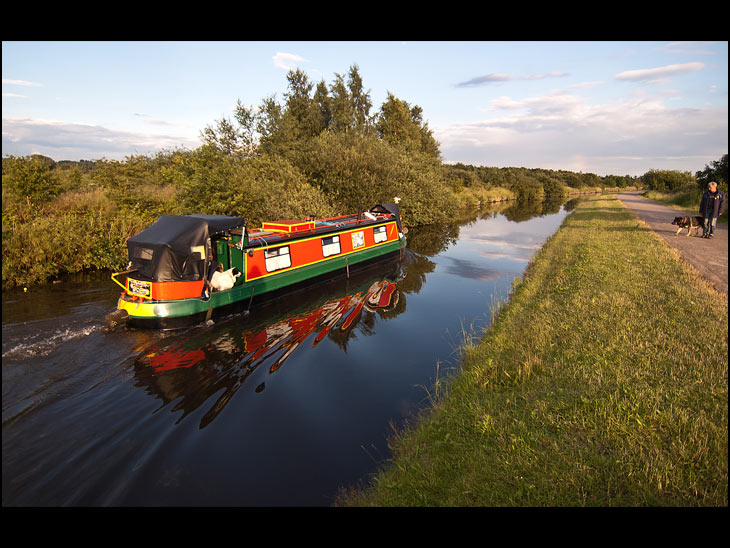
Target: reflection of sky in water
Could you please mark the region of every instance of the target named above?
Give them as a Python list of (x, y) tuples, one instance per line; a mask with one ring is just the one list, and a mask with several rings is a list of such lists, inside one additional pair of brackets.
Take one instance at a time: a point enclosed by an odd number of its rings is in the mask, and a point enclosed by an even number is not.
[(409, 296), (408, 305), (408, 327), (421, 333), (419, 347), (426, 352), (431, 351), (438, 355), (429, 345), (445, 339), (456, 347), (462, 339), (461, 328), (476, 328), (488, 321), (490, 309), (507, 295), (515, 278), (522, 276), (529, 262), (545, 241), (554, 234), (568, 213), (562, 210), (558, 213), (519, 222), (510, 221), (500, 214), (460, 227), (458, 241), (437, 255), (429, 257), (436, 265), (434, 271), (428, 274), (427, 281), (418, 294)]
[(509, 220), (500, 215), (488, 219), (478, 220), (470, 225), (462, 226), (458, 243), (452, 246), (438, 257), (439, 269), (450, 275), (468, 279), (491, 280), (504, 276), (514, 277), (521, 274), (534, 254), (551, 234), (555, 232), (567, 214), (562, 210), (560, 214), (535, 218), (517, 223)]

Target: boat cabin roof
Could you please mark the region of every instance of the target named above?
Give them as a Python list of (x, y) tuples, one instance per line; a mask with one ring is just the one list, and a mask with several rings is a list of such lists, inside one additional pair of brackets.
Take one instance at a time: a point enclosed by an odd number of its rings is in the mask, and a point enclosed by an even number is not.
[[(396, 216), (389, 212), (374, 212), (370, 210), (369, 216), (354, 214), (323, 219), (311, 219), (306, 221), (296, 220), (287, 220), (263, 223), (261, 228), (248, 229), (249, 247), (261, 247), (298, 239), (350, 230), (362, 227), (366, 227), (389, 221), (397, 220)], [(241, 233), (235, 230), (231, 233)]]

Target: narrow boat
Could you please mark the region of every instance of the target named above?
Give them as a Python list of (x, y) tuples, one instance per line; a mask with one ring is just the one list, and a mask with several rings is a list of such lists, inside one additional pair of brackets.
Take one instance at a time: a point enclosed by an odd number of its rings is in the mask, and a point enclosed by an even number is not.
[(268, 299), (308, 287), (333, 276), (349, 276), (351, 271), (401, 254), (407, 243), (397, 203), (384, 203), (354, 214), (329, 218), (264, 222), (260, 228), (248, 229), (245, 218), (210, 215), (162, 215), (154, 224), (128, 240), (129, 264), (126, 270), (112, 274), (111, 279), (123, 289), (115, 311), (105, 317), (107, 326), (112, 327), (125, 323), (133, 327), (176, 328), (205, 321), (221, 313), (250, 308)]

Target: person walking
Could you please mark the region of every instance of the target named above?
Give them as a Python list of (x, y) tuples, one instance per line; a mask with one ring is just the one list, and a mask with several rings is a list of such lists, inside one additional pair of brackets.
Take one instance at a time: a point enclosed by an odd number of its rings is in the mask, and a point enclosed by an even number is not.
[(708, 189), (703, 194), (700, 205), (700, 214), (704, 217), (703, 232), (702, 238), (713, 238), (716, 224), (718, 217), (724, 212), (725, 206), (725, 196), (724, 192), (718, 189), (715, 181), (708, 183)]

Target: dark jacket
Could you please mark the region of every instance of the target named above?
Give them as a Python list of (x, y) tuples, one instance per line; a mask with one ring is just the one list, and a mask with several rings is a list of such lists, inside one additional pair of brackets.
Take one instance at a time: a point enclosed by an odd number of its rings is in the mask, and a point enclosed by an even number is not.
[(700, 214), (706, 216), (711, 213), (713, 217), (719, 217), (724, 212), (726, 203), (725, 202), (725, 193), (718, 189), (714, 194), (708, 190), (705, 191), (702, 197), (700, 205)]

